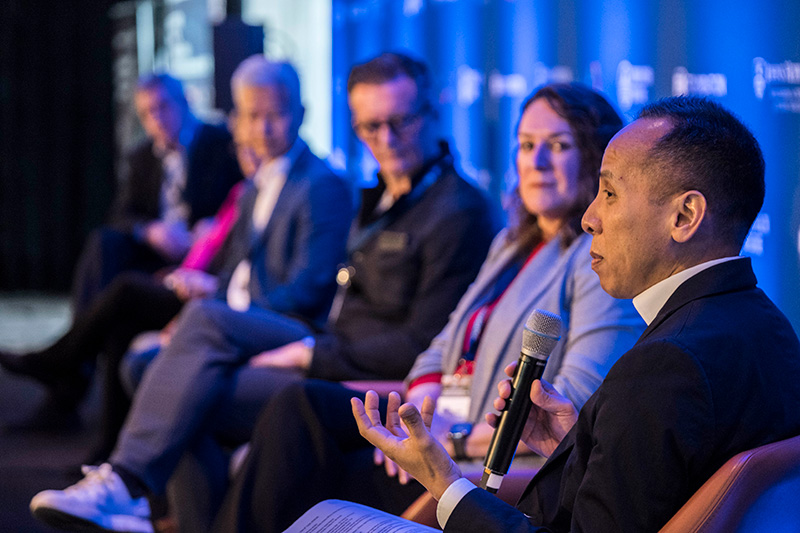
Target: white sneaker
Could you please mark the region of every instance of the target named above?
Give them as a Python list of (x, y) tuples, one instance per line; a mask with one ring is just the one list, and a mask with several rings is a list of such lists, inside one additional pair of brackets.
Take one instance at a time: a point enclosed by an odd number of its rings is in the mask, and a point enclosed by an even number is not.
[(63, 490), (49, 490), (38, 493), (30, 503), (31, 512), (38, 519), (54, 527), (74, 531), (110, 531), (134, 533), (153, 533), (149, 503), (145, 497), (132, 498), (126, 486), (117, 473), (113, 471), (111, 465), (106, 463), (98, 467), (90, 466), (83, 466), (84, 479)]

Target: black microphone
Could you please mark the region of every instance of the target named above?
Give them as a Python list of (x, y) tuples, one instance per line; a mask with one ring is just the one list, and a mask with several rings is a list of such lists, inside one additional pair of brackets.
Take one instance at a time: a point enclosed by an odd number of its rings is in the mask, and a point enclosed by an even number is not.
[(549, 355), (560, 338), (561, 320), (559, 316), (543, 310), (535, 309), (528, 318), (524, 327), (521, 354), (512, 382), (512, 390), (495, 430), (484, 461), (484, 470), (480, 487), (492, 493), (496, 493), (511, 464), (532, 404), (530, 397), (530, 389), (534, 380), (541, 378)]

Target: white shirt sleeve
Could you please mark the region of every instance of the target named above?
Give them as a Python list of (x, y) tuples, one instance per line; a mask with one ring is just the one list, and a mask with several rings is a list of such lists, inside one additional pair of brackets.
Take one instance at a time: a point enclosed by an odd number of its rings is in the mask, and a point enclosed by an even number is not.
[(446, 489), (438, 503), (436, 511), (437, 520), (441, 528), (444, 529), (449, 518), (455, 508), (464, 496), (470, 491), (478, 488), (466, 478), (459, 478)]

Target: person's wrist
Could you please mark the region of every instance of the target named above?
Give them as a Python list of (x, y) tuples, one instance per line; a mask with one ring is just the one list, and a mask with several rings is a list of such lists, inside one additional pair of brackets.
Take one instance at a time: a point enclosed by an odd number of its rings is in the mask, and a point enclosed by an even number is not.
[(458, 461), (468, 459), (469, 457), (467, 453), (467, 440), (472, 431), (472, 424), (466, 423), (458, 423), (453, 425), (452, 425), (448, 433), (448, 438), (453, 447), (454, 453), (454, 459)]
[(316, 343), (316, 341), (314, 337), (309, 335), (305, 337), (300, 341), (306, 349), (307, 348), (313, 355), (313, 351), (315, 347)]
[(462, 474), (456, 463), (451, 461), (452, 468), (446, 474), (441, 476), (437, 483), (430, 487), (428, 487), (431, 494), (437, 502), (441, 500), (442, 497), (449, 487), (457, 481), (463, 478)]
[(304, 352), (303, 354), (301, 367), (307, 370), (310, 368), (316, 341), (314, 337), (309, 335), (305, 337), (300, 341), (303, 346)]
[(437, 382), (429, 382), (427, 383), (422, 383), (408, 390), (405, 396), (405, 401), (412, 403), (419, 409), (421, 409), (422, 403), (426, 395), (436, 402), (440, 396), (441, 390), (441, 384)]

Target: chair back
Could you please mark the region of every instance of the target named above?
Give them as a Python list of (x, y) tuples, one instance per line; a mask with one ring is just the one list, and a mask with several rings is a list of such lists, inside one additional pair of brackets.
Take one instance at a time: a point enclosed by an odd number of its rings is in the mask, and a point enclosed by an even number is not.
[(699, 489), (662, 529), (660, 533), (679, 533), (696, 532), (711, 533), (800, 531), (800, 435), (740, 453), (729, 460)]

